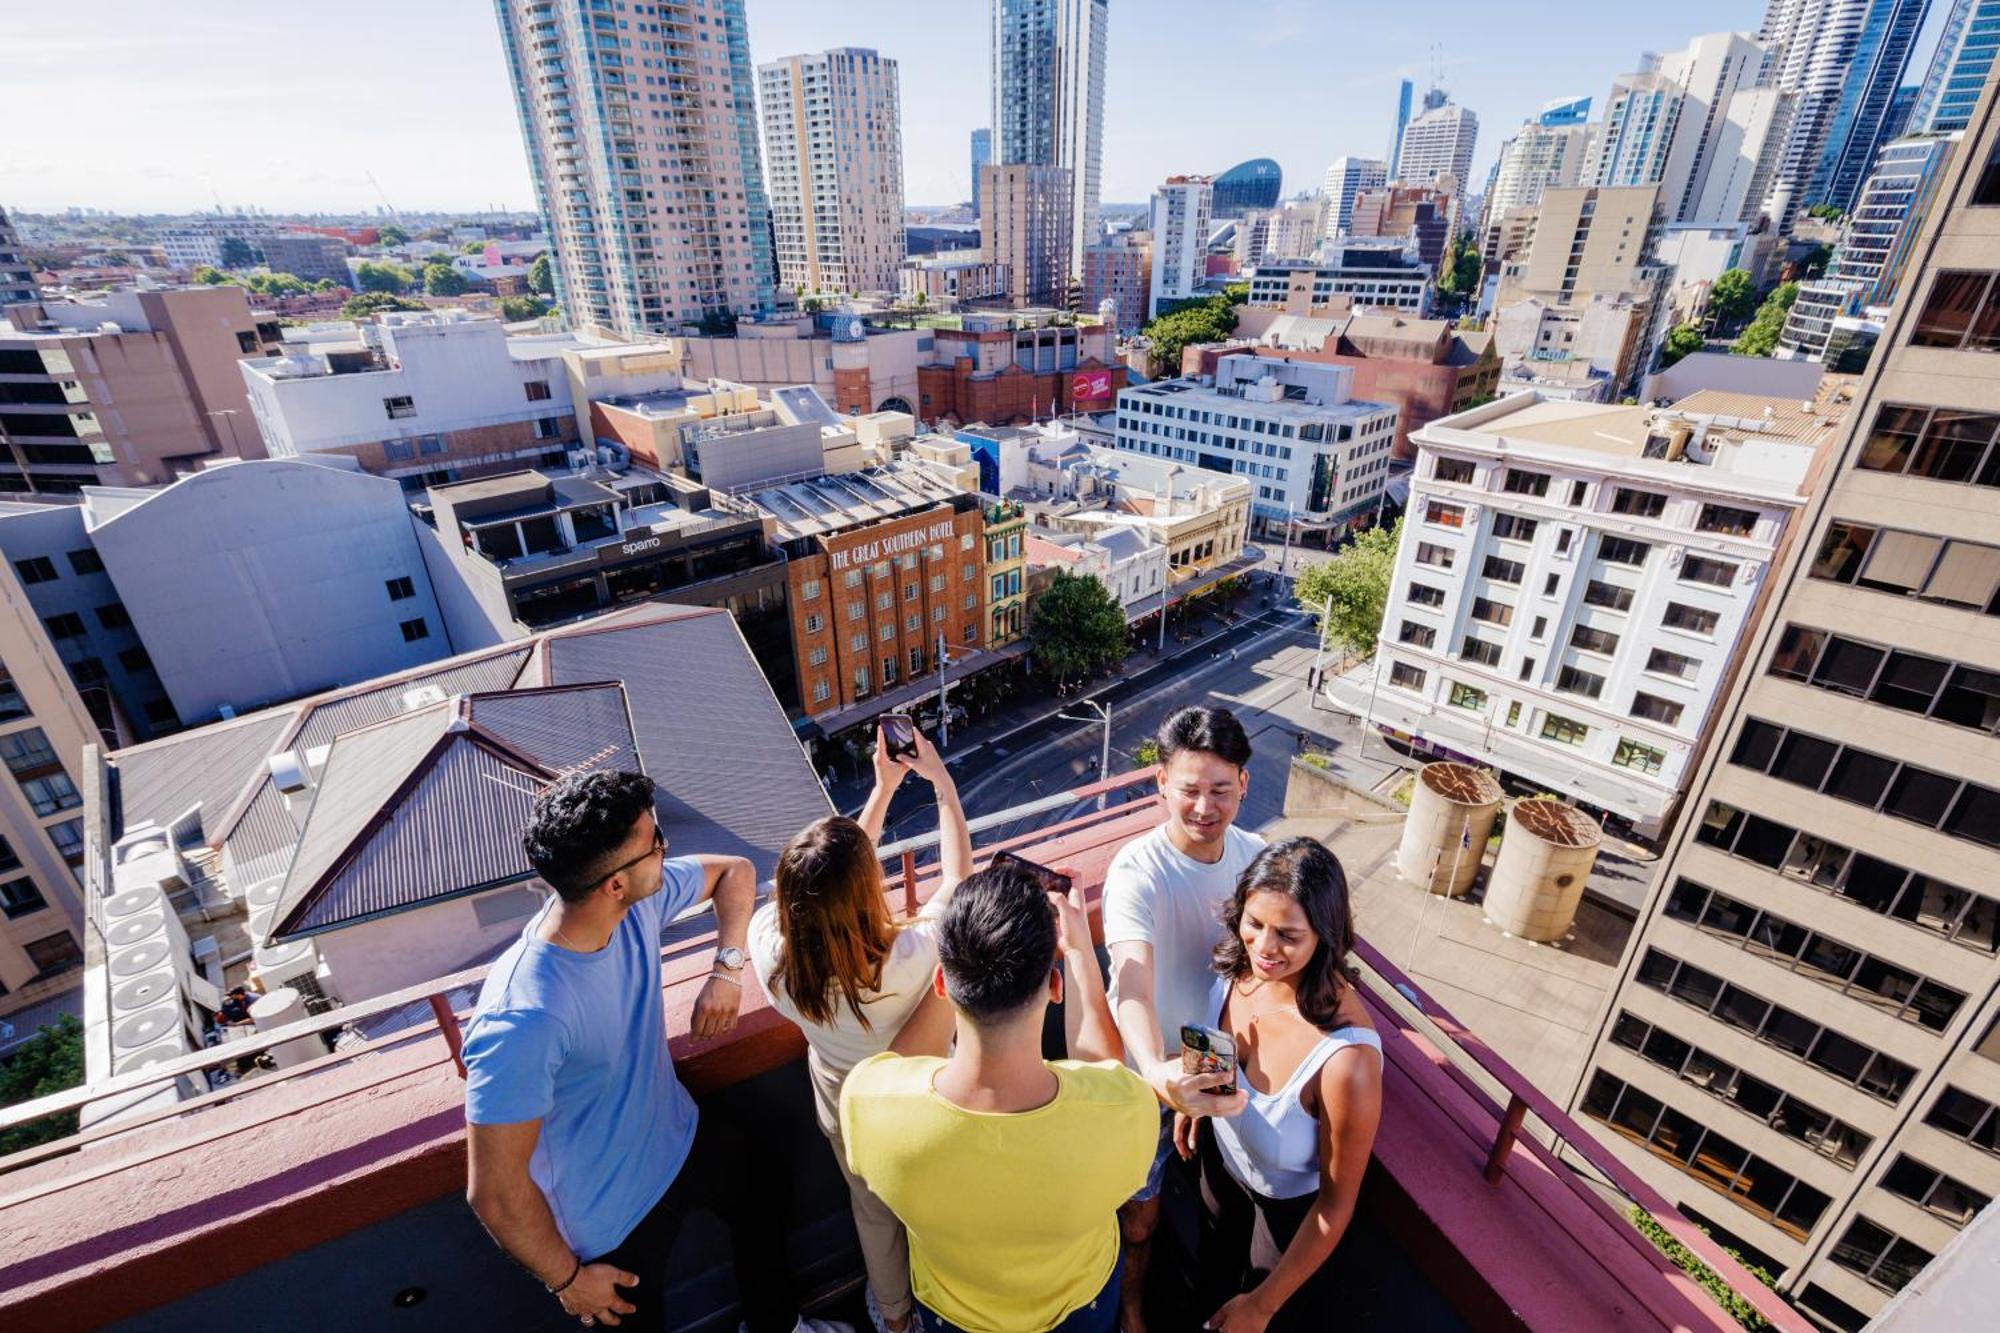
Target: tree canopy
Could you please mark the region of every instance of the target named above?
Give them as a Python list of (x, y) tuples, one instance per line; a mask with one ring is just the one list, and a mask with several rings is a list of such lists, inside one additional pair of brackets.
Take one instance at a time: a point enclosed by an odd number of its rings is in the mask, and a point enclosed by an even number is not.
[(1034, 603), (1030, 625), (1034, 656), (1041, 672), (1060, 683), (1090, 675), (1123, 660), (1130, 648), (1124, 614), (1103, 583), (1094, 577), (1058, 570), (1049, 588)]
[[(0, 1107), (49, 1096), (82, 1085), (85, 1073), (82, 1025), (75, 1015), (65, 1015), (57, 1023), (40, 1026), (37, 1035), (16, 1049), (0, 1066)], [(76, 1112), (44, 1118), (0, 1133), (0, 1154), (12, 1153), (75, 1133), (79, 1121)]]
[(1741, 268), (1732, 268), (1717, 277), (1711, 286), (1708, 298), (1708, 310), (1718, 327), (1735, 328), (1751, 315), (1757, 305), (1756, 289), (1749, 273)]
[(353, 296), (341, 306), (341, 315), (347, 318), (361, 318), (384, 311), (420, 311), (428, 308), (420, 301), (384, 291), (368, 291)]
[(425, 265), (423, 272), (423, 287), (425, 294), (432, 296), (447, 297), (465, 294), (471, 286), (468, 280), (449, 263), (434, 261)]
[(224, 285), (230, 282), (229, 276), (213, 266), (207, 265), (195, 265), (192, 275), (195, 282), (204, 285)]
[(531, 291), (545, 296), (554, 294), (554, 285), (550, 257), (546, 254), (538, 255), (529, 266), (526, 280)]
[(1775, 349), (1788, 313), (1798, 294), (1799, 282), (1788, 282), (1776, 288), (1759, 309), (1756, 315), (1731, 347), (1734, 355), (1770, 357)]
[(371, 261), (364, 261), (356, 267), (355, 278), (363, 292), (378, 292), (401, 293), (407, 291), (416, 281), (415, 275), (407, 268), (397, 264)]
[(1701, 330), (1696, 324), (1676, 325), (1667, 336), (1660, 357), (1660, 365), (1662, 369), (1672, 366), (1686, 356), (1702, 350), (1705, 340)]
[(378, 228), (378, 240), (382, 245), (391, 246), (407, 244), (410, 238), (409, 233), (402, 226), (395, 224), (389, 224)]
[(1295, 581), (1295, 596), (1300, 607), (1320, 620), (1328, 638), (1364, 655), (1374, 650), (1383, 621), (1402, 525), (1400, 520), (1388, 529), (1368, 529), (1330, 558), (1307, 566)]
[(503, 318), (510, 322), (538, 319), (548, 312), (548, 304), (535, 295), (500, 297), (499, 305)]
[(1482, 268), (1480, 256), (1471, 233), (1465, 231), (1454, 238), (1446, 254), (1437, 283), (1437, 289), (1440, 294), (1462, 301), (1477, 296), (1481, 282)]
[(1233, 332), (1238, 319), (1234, 308), (1247, 302), (1248, 288), (1244, 283), (1230, 286), (1220, 295), (1182, 306), (1158, 316), (1143, 327), (1142, 334), (1150, 340), (1156, 367), (1163, 375), (1179, 375), (1182, 350), (1188, 345), (1221, 341)]

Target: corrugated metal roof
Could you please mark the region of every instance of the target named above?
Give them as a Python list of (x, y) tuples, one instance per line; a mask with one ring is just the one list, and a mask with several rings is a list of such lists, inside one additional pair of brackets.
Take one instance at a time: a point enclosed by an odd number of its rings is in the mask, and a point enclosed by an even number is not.
[(615, 681), (586, 685), (522, 690), (474, 696), (466, 702), (471, 722), (550, 769), (561, 770), (588, 764), (591, 769), (609, 771), (644, 771), (644, 765), (635, 750), (623, 687)]
[(746, 855), (756, 865), (761, 879), (772, 872), (780, 849), (806, 824), (831, 812), (831, 804), (731, 616), (722, 610), (649, 607), (646, 621), (620, 615), (547, 636), (542, 647), (554, 683), (625, 681), (640, 754), (661, 790), (657, 804), (659, 822), (680, 851)]
[(262, 881), (286, 873), (300, 830), (281, 793), (267, 774), (257, 785), (255, 794), (231, 829), (224, 831), (223, 864), (225, 881), (240, 896)]
[(120, 814), (119, 832), (147, 821), (164, 825), (200, 802), (207, 836), (219, 835), (219, 824), (253, 781), (268, 772), (265, 761), (290, 726), (298, 710), (287, 706), (200, 728), (116, 753), (114, 761)]
[(315, 793), (290, 866), (274, 921), (274, 933), (288, 933), (292, 918), (322, 878), (335, 867), (450, 728), (458, 724), (456, 707), (447, 702), (395, 717), (376, 726), (341, 735), (335, 742), (317, 782)]
[[(537, 779), (467, 732), (447, 735), (443, 748), (427, 763), (420, 760), (417, 781), (330, 880), (281, 929), (286, 933), (307, 933), (534, 873), (519, 840), (538, 789)], [(295, 914), (283, 909), (281, 919)]]
[(512, 686), (529, 654), (527, 645), (466, 661), (443, 664), (440, 670), (407, 674), (380, 686), (332, 697), (316, 705), (308, 702), (310, 711), (292, 747), (311, 748), (331, 743), (336, 737), (405, 712), (404, 699), (411, 691), (432, 685), (445, 696), (504, 690)]

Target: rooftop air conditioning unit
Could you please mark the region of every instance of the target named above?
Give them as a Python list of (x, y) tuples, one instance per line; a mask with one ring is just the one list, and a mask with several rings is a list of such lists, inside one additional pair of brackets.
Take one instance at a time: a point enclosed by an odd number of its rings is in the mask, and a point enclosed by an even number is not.
[(107, 928), (128, 917), (151, 911), (165, 910), (164, 896), (157, 885), (142, 885), (116, 893), (104, 900), (102, 911), (104, 922)]
[(177, 960), (171, 942), (161, 936), (143, 941), (111, 954), (109, 959), (110, 979), (114, 988), (123, 982), (149, 975)]
[(169, 1000), (178, 1000), (179, 992), (177, 978), (171, 969), (162, 968), (138, 977), (114, 984), (112, 990), (112, 1014), (115, 1021), (145, 1010)]
[(296, 940), (291, 942), (255, 949), (253, 956), (253, 973), (258, 977), (267, 993), (285, 987), (297, 978), (314, 976), (319, 962), (316, 946), (309, 940)]
[(181, 1050), (186, 1051), (186, 1018), (178, 995), (115, 1021), (112, 1028), (112, 1053), (115, 1072), (126, 1059), (163, 1042), (179, 1041)]
[(187, 937), (176, 913), (168, 907), (158, 911), (135, 914), (120, 921), (106, 930), (106, 944), (114, 955), (126, 949), (155, 940), (163, 941), (174, 953), (186, 953), (189, 947)]
[[(141, 1050), (116, 1056), (113, 1063), (113, 1073), (119, 1075), (132, 1073), (152, 1066), (169, 1062), (189, 1053), (191, 1048), (184, 1033), (176, 1033)], [(149, 1108), (152, 1097), (170, 1093), (174, 1100), (185, 1099), (206, 1090), (205, 1084), (197, 1084), (195, 1075), (183, 1074), (164, 1086), (152, 1089), (143, 1101), (118, 1108), (127, 1115)]]

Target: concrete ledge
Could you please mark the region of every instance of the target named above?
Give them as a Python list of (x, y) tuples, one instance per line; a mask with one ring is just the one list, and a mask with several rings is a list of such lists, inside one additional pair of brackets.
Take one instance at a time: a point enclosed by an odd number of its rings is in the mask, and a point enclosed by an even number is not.
[(1316, 815), (1338, 815), (1366, 823), (1385, 823), (1391, 818), (1400, 820), (1408, 815), (1406, 808), (1371, 791), (1354, 787), (1329, 769), (1320, 768), (1299, 757), (1290, 759), (1282, 810), (1285, 817), (1292, 818)]

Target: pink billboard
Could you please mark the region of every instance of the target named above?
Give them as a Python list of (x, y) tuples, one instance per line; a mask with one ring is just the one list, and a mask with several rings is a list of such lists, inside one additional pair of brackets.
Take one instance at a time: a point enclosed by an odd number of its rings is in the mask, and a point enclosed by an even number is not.
[(1072, 381), (1071, 396), (1074, 401), (1083, 401), (1107, 399), (1111, 396), (1111, 375), (1106, 369), (1075, 372)]

